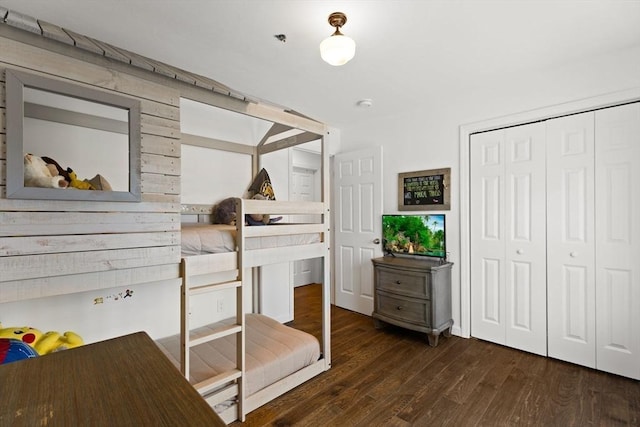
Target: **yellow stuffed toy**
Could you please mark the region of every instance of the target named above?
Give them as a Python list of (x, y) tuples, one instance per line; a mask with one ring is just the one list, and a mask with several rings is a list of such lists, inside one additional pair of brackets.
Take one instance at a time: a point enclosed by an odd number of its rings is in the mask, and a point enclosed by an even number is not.
[(74, 332), (68, 331), (61, 335), (60, 333), (53, 331), (49, 331), (44, 334), (36, 343), (34, 347), (37, 352), (41, 355), (47, 354), (58, 351), (72, 348), (80, 346), (84, 344), (82, 338)]
[(2, 328), (0, 323), (0, 338), (10, 338), (20, 340), (34, 348), (39, 355), (48, 354), (57, 351), (80, 346), (84, 344), (82, 338), (74, 332), (67, 331), (62, 336), (60, 333), (52, 331), (44, 333), (37, 329), (28, 326), (22, 327), (18, 327)]
[(70, 178), (70, 187), (85, 190), (95, 190), (94, 186), (90, 183), (86, 181), (82, 181), (77, 178), (77, 174), (70, 168), (66, 168)]
[(16, 339), (28, 344), (33, 347), (37, 341), (41, 338), (43, 334), (40, 330), (26, 326), (24, 327), (18, 327), (2, 328), (0, 323), (0, 338), (7, 338)]

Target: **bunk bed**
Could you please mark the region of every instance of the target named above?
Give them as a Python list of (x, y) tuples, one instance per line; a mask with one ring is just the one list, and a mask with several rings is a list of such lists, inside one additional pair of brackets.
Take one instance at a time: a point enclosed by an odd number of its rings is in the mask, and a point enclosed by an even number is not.
[[(158, 340), (159, 346), (221, 417), (227, 423), (237, 420), (244, 421), (246, 414), (330, 368), (329, 253), (329, 209), (327, 201), (313, 202), (237, 199), (236, 204), (237, 218), (242, 219), (251, 214), (266, 214), (284, 217), (283, 221), (266, 226), (249, 225), (240, 219), (235, 226), (211, 224), (212, 205), (183, 205), (183, 254), (181, 262), (181, 329), (179, 335)], [(313, 258), (323, 258), (322, 336), (320, 340), (308, 333), (291, 328), (255, 311), (254, 294), (258, 279), (257, 269), (265, 265)], [(235, 288), (236, 316), (213, 324), (195, 328), (190, 323), (191, 298), (197, 295)], [(323, 169), (328, 164), (325, 144), (322, 140), (323, 188), (327, 188), (327, 176)], [(312, 218), (304, 223), (288, 223), (287, 218)], [(328, 200), (326, 190), (321, 198)], [(268, 287), (268, 283), (260, 283), (261, 287)]]

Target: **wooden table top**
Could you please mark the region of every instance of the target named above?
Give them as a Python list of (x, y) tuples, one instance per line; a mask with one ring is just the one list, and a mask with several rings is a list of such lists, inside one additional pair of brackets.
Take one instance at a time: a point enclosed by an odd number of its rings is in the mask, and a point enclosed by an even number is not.
[(161, 351), (145, 332), (132, 334), (31, 359), (0, 365), (0, 386), (2, 391), (0, 399), (0, 425), (24, 426), (109, 426), (124, 425), (147, 426), (177, 426), (184, 425), (207, 426), (224, 426), (225, 424)]

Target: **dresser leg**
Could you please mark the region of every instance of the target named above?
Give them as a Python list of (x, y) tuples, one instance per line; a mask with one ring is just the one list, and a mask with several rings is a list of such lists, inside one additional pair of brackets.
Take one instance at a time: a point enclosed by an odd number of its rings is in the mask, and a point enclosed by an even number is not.
[(438, 345), (438, 341), (439, 335), (437, 334), (433, 334), (429, 333), (427, 335), (429, 346), (434, 347), (435, 347)]
[(375, 329), (381, 329), (385, 327), (386, 325), (385, 323), (377, 319), (373, 319)]
[(451, 331), (451, 327), (447, 328), (444, 332), (443, 330), (443, 335), (448, 338), (450, 338), (452, 336)]

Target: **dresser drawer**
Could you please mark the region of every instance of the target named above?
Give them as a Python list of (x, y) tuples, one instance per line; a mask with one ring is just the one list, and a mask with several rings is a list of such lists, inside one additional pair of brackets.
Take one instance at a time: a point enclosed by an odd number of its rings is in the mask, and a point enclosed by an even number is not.
[(377, 280), (376, 289), (407, 295), (430, 299), (431, 295), (428, 273), (417, 273), (402, 271), (395, 269), (379, 268), (377, 272)]
[(431, 311), (430, 301), (426, 300), (419, 300), (398, 295), (394, 295), (383, 292), (376, 292), (376, 306), (375, 311), (381, 315), (396, 319), (421, 325), (426, 327), (430, 327)]

